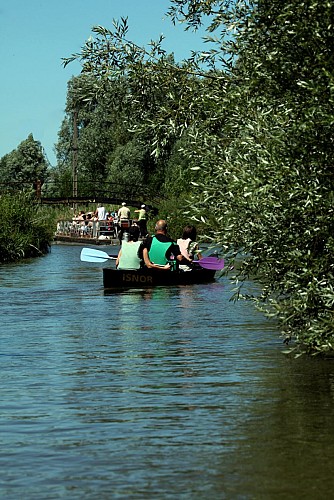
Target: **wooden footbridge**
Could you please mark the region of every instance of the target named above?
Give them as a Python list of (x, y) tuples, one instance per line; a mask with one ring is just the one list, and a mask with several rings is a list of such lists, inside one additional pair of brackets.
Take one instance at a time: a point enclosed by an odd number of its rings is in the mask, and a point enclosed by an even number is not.
[(143, 204), (145, 204), (147, 208), (153, 215), (157, 214), (158, 210), (156, 207), (149, 202), (146, 202), (145, 199), (138, 200), (124, 196), (105, 196), (102, 195), (93, 197), (83, 196), (72, 197), (74, 196), (66, 197), (47, 197), (41, 196), (38, 200), (41, 204), (52, 205), (57, 205), (80, 206), (84, 205), (88, 206), (92, 204), (114, 205), (121, 206), (122, 202), (126, 202), (127, 206), (139, 208)]
[(119, 206), (124, 202), (131, 207), (140, 208), (141, 204), (145, 204), (148, 210), (154, 215), (158, 212), (156, 205), (158, 202), (158, 197), (150, 192), (145, 186), (132, 184), (128, 185), (109, 183), (80, 183), (80, 191), (76, 185), (72, 190), (70, 185), (61, 190), (67, 194), (54, 196), (53, 193), (59, 192), (55, 183), (47, 182), (43, 184), (38, 180), (34, 184), (28, 183), (21, 183), (0, 184), (0, 192), (18, 192), (24, 190), (29, 190), (36, 195), (36, 201), (42, 204), (58, 206), (88, 206), (92, 204), (114, 205)]

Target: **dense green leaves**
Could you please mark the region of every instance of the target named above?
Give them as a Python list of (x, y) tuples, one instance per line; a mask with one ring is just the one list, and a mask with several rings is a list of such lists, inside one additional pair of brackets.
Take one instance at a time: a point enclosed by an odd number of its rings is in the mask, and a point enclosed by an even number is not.
[[(178, 64), (162, 50), (162, 39), (143, 49), (126, 39), (127, 29), (126, 20), (115, 22), (112, 31), (98, 26), (81, 52), (66, 61), (76, 58), (82, 60), (83, 74), (94, 79), (94, 93), (81, 92), (81, 101), (93, 103), (92, 95), (100, 102), (108, 96), (109, 90), (122, 82), (124, 91), (118, 110), (129, 118), (130, 129), (162, 163), (154, 165), (162, 170), (151, 169), (149, 179), (162, 172), (168, 184), (174, 184), (168, 194), (181, 202), (185, 216), (197, 221), (206, 239), (217, 242), (236, 255), (242, 250), (246, 257), (236, 276), (237, 283), (251, 275), (262, 284), (262, 294), (253, 298), (265, 312), (279, 321), (287, 339), (294, 337), (305, 351), (314, 353), (331, 351), (334, 345), (333, 298), (334, 279), (333, 268), (333, 160), (334, 156), (333, 129), (333, 55), (334, 35), (333, 30), (334, 4), (317, 0), (292, 0), (284, 2), (273, 0), (244, 1), (240, 0), (172, 0), (169, 14), (174, 22), (182, 20), (187, 28), (198, 28), (203, 22), (207, 27), (208, 50)], [(125, 158), (115, 152), (125, 150), (114, 148), (110, 158)]]
[[(241, 269), (242, 277), (253, 273), (263, 285), (263, 294), (258, 300), (265, 300), (269, 312), (276, 312), (288, 336), (296, 336), (306, 349), (313, 352), (330, 350), (332, 343), (332, 308), (331, 304), (333, 280), (332, 214), (333, 198), (333, 142), (331, 134), (333, 119), (333, 101), (331, 97), (332, 54), (327, 47), (333, 47), (332, 5), (314, 2), (295, 2), (290, 3), (260, 2), (253, 11), (247, 27), (240, 34), (239, 57), (231, 78), (233, 84), (228, 91), (230, 118), (224, 123), (224, 131), (230, 130), (234, 136), (227, 147), (220, 148), (214, 162), (219, 164), (216, 178), (202, 183), (203, 194), (193, 207), (200, 213), (210, 204), (218, 219), (224, 213), (224, 222), (213, 237), (238, 249), (242, 247), (250, 257)], [(225, 201), (213, 194), (217, 179), (226, 186)], [(201, 160), (203, 166), (209, 162), (205, 151)], [(211, 149), (219, 142), (217, 135), (212, 138)]]
[(8, 194), (0, 196), (0, 208), (3, 220), (7, 222), (1, 225), (0, 234), (0, 263), (17, 261), (23, 258), (39, 256), (47, 252), (54, 233), (55, 223), (55, 214), (47, 208), (36, 204), (34, 197), (26, 193), (12, 195)]
[(38, 179), (43, 183), (46, 180), (48, 164), (41, 145), (38, 141), (35, 141), (32, 134), (29, 134), (28, 138), (20, 143), (18, 147), (10, 153), (6, 155), (1, 159), (0, 166), (0, 174), (1, 182), (4, 186), (19, 185), (26, 187), (30, 184), (32, 188)]

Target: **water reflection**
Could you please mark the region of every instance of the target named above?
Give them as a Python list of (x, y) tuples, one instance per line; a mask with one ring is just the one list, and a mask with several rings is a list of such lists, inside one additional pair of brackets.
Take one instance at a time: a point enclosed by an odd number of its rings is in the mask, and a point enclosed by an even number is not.
[[(246, 494), (251, 490), (256, 498), (329, 498), (333, 480), (329, 470), (329, 465), (333, 457), (334, 445), (332, 438), (333, 422), (333, 406), (331, 399), (330, 381), (333, 376), (333, 363), (320, 360), (291, 360), (284, 358), (279, 360), (282, 370), (278, 371), (276, 366), (265, 366), (259, 373), (259, 380), (252, 390), (251, 409), (240, 430), (241, 438), (237, 447), (230, 457), (238, 475), (243, 470), (243, 475), (238, 487), (239, 494)], [(254, 477), (261, 477), (261, 482), (254, 483)]]

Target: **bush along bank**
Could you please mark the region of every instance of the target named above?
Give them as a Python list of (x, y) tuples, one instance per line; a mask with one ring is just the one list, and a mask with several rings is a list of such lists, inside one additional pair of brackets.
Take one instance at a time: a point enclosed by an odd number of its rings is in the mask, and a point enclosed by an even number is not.
[(0, 227), (0, 263), (15, 262), (27, 258), (39, 256), (48, 252), (53, 237), (55, 225), (55, 217), (54, 213), (50, 208), (39, 205), (31, 195), (23, 192), (18, 194), (5, 194), (0, 197), (0, 208), (2, 223)]

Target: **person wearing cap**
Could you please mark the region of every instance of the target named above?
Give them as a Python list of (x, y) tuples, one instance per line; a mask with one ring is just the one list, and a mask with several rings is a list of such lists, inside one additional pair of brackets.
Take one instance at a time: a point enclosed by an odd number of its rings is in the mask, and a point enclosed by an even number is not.
[(120, 220), (125, 219), (130, 219), (130, 209), (126, 206), (126, 202), (123, 202), (121, 207), (119, 208), (118, 212), (118, 216)]
[(130, 219), (130, 209), (126, 206), (126, 202), (123, 202), (121, 207), (119, 208), (118, 213), (118, 228), (119, 226), (118, 236), (120, 244), (124, 236), (124, 233), (126, 233), (131, 224)]
[(139, 226), (131, 226), (127, 234), (128, 236), (127, 240), (123, 240), (118, 255), (116, 262), (116, 268), (123, 270), (135, 270), (140, 269), (142, 261), (141, 257), (142, 255), (142, 242), (138, 241), (139, 235)]
[(138, 225), (140, 229), (140, 237), (144, 238), (145, 237), (146, 237), (148, 232), (147, 229), (147, 215), (146, 208), (145, 204), (142, 204), (140, 210), (135, 210), (135, 212), (139, 213), (138, 218)]

